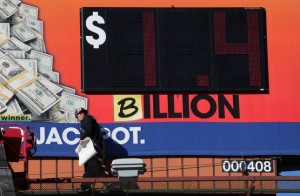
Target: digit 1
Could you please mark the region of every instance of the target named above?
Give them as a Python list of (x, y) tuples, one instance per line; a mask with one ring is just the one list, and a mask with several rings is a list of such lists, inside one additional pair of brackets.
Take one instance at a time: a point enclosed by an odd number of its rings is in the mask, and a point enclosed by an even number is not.
[(143, 12), (143, 22), (144, 42), (144, 74), (145, 86), (156, 86), (156, 57), (155, 52), (156, 54), (155, 47), (155, 27), (154, 12), (152, 11), (147, 11)]
[(215, 54), (249, 54), (249, 62), (250, 82), (250, 86), (261, 86), (260, 63), (260, 57), (259, 34), (259, 29), (258, 12), (254, 11), (247, 11), (248, 37), (248, 43), (226, 43), (225, 18), (225, 11), (215, 11), (214, 14), (214, 21), (215, 43)]

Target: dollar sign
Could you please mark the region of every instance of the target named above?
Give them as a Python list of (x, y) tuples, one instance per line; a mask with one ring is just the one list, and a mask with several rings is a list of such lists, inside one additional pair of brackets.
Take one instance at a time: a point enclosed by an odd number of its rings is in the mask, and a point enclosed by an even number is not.
[(105, 42), (106, 38), (106, 34), (104, 30), (98, 27), (93, 24), (94, 22), (98, 22), (98, 24), (105, 24), (105, 22), (103, 18), (97, 14), (99, 13), (97, 12), (93, 12), (93, 15), (89, 16), (86, 21), (86, 27), (91, 31), (98, 34), (98, 39), (94, 39), (93, 36), (86, 36), (86, 39), (89, 44), (93, 45), (94, 48), (99, 48), (99, 46), (103, 44)]

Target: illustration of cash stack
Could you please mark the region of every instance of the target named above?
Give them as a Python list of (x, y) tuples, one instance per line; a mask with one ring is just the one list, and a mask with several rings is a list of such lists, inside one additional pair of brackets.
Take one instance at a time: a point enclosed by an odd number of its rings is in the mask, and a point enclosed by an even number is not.
[(66, 86), (59, 83), (60, 76), (58, 72), (53, 71), (53, 55), (47, 54), (46, 47), (44, 40), (44, 28), (43, 21), (38, 19), (38, 8), (21, 2), (20, 0), (5, 0), (6, 4), (0, 3), (0, 115), (23, 114), (32, 114), (31, 121), (49, 121), (59, 123), (63, 123), (67, 122), (71, 123), (76, 122), (74, 114), (75, 109), (80, 107), (87, 108), (87, 98), (75, 94), (75, 89)]

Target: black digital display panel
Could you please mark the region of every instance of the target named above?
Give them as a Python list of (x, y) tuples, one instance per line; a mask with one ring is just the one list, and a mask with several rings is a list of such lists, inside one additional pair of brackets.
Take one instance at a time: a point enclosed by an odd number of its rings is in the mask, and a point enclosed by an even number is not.
[(81, 23), (81, 66), (82, 74), (81, 78), (82, 92), (87, 93), (144, 93), (185, 92), (236, 93), (264, 93), (268, 92), (267, 50), (266, 39), (266, 17), (264, 8), (107, 8), (85, 7), (80, 9)]

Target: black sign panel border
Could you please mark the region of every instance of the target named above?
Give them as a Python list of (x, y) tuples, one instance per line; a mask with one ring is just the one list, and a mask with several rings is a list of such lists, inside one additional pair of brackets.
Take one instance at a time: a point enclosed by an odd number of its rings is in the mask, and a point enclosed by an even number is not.
[[(89, 94), (114, 93), (182, 93), (186, 92), (191, 93), (269, 93), (267, 59), (266, 16), (264, 8), (96, 8), (86, 7), (80, 9), (81, 35), (81, 84), (82, 92)], [(106, 35), (104, 43), (99, 42), (99, 37), (104, 38), (100, 31)], [(97, 44), (88, 43), (87, 35)]]

